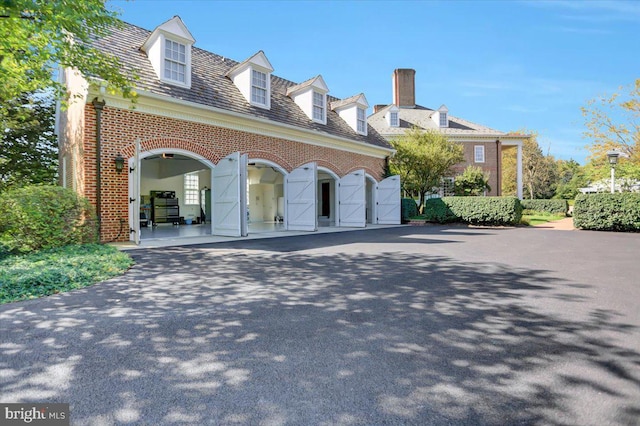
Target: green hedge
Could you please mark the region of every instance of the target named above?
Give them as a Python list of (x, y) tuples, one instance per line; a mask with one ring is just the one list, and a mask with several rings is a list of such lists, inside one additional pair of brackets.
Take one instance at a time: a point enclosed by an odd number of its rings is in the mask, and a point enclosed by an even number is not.
[(443, 198), (426, 200), (424, 212), (427, 221), (443, 223), (452, 222), (464, 222), (472, 224), (491, 225), (514, 225), (520, 223), (522, 215), (522, 207), (517, 197), (445, 197)]
[(402, 222), (406, 222), (410, 218), (418, 215), (418, 209), (417, 204), (415, 200), (411, 198), (401, 198), (401, 214)]
[(587, 230), (618, 231), (631, 232), (640, 232), (640, 193), (602, 193), (598, 194), (580, 194), (576, 196), (573, 213), (575, 227)]
[(4, 252), (23, 253), (73, 244), (96, 242), (97, 238), (97, 222), (94, 210), (87, 200), (77, 195), (73, 190), (55, 186), (29, 186), (8, 191), (0, 194), (0, 253)]
[(543, 212), (553, 214), (562, 214), (566, 215), (568, 211), (568, 204), (567, 200), (557, 199), (528, 199), (524, 200), (520, 200), (525, 214), (532, 212)]

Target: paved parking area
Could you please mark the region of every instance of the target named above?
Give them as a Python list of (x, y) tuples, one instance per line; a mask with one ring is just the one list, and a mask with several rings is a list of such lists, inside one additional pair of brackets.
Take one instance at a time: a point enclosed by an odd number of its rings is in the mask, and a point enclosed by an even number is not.
[(640, 235), (523, 228), (470, 228), (459, 226), (406, 227), (133, 251), (137, 263), (128, 274), (86, 289), (43, 299), (0, 306), (0, 402), (70, 402), (73, 425), (161, 424), (430, 425), (494, 425), (517, 424), (564, 425), (637, 425), (640, 417)]

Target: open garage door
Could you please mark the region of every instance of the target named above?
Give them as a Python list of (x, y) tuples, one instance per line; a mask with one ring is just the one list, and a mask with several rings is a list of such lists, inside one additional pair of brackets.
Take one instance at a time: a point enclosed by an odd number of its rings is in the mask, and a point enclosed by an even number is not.
[(339, 191), (339, 219), (338, 226), (345, 227), (366, 227), (366, 203), (365, 180), (365, 170), (358, 170), (347, 175), (340, 179), (338, 187)]
[(317, 231), (316, 192), (317, 167), (315, 161), (304, 165), (294, 170), (286, 176), (285, 213), (286, 228), (289, 230), (306, 231)]
[(401, 201), (400, 194), (400, 176), (395, 175), (387, 178), (378, 183), (376, 187), (376, 194), (377, 224), (401, 224), (401, 214), (400, 205)]
[(129, 178), (129, 207), (130, 241), (133, 241), (136, 245), (140, 245), (140, 196), (141, 192), (140, 187), (141, 176), (140, 157), (140, 141), (138, 138), (135, 142), (135, 151), (134, 158), (130, 161), (128, 166)]
[(230, 236), (245, 236), (247, 232), (246, 209), (246, 185), (243, 173), (246, 172), (246, 156), (236, 152), (222, 159), (212, 171), (212, 231), (213, 235)]

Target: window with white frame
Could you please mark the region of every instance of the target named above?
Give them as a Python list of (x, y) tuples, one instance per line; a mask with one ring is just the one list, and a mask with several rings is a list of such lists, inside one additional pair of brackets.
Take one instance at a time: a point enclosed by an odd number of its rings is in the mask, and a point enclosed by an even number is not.
[(477, 163), (484, 163), (485, 161), (485, 147), (483, 146), (475, 146), (474, 149), (474, 161)]
[(440, 111), (439, 116), (439, 123), (440, 127), (448, 127), (448, 124), (447, 113), (443, 111)]
[(455, 194), (455, 179), (452, 177), (444, 177), (442, 180), (442, 185), (439, 192), (442, 197), (454, 196)]
[(313, 119), (320, 121), (325, 121), (325, 97), (323, 94), (313, 91)]
[(391, 127), (398, 127), (399, 125), (399, 123), (398, 112), (390, 112), (390, 116), (389, 118)]
[(357, 131), (360, 133), (366, 133), (366, 123), (365, 110), (362, 108), (357, 108)]
[(185, 205), (199, 205), (199, 177), (198, 173), (188, 173), (184, 175), (184, 199)]
[(186, 83), (186, 70), (187, 68), (186, 45), (167, 39), (165, 43), (164, 76), (166, 79), (182, 83)]
[(252, 70), (252, 75), (251, 98), (252, 102), (262, 105), (267, 105), (267, 74), (256, 70)]

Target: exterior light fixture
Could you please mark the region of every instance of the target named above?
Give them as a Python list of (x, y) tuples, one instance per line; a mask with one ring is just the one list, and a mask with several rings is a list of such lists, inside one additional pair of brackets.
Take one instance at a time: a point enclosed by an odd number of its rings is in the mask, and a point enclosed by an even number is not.
[(117, 173), (120, 174), (122, 171), (124, 167), (124, 162), (125, 160), (120, 153), (118, 153), (114, 160), (115, 164), (115, 168)]
[(619, 151), (615, 150), (611, 150), (607, 152), (607, 155), (611, 169), (611, 181), (610, 190), (612, 194), (615, 192), (615, 168), (618, 162), (618, 159), (621, 153)]

